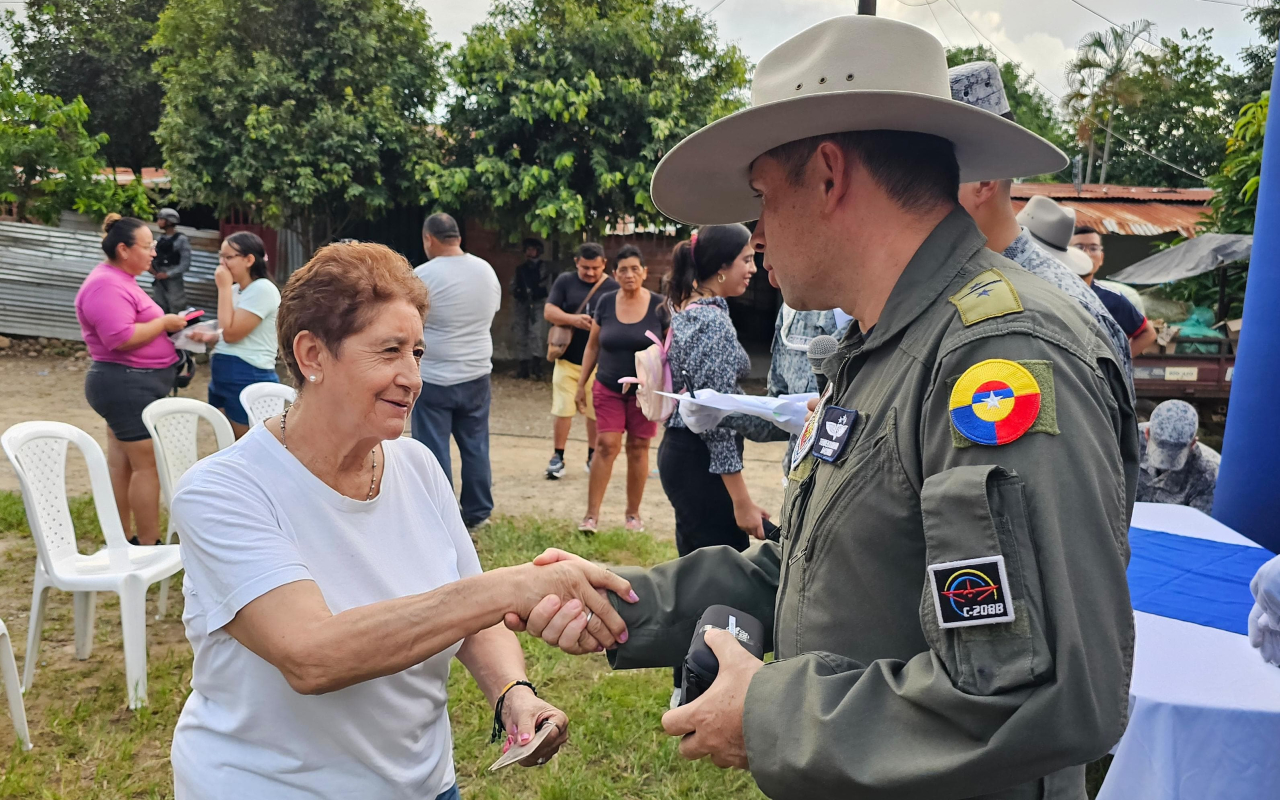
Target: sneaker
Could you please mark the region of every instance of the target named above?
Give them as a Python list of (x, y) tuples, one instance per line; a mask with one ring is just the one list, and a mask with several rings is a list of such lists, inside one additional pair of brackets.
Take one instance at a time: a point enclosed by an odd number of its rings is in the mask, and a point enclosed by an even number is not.
[(591, 516), (586, 516), (578, 527), (579, 531), (589, 534), (593, 534), (597, 532), (598, 526), (596, 518)]
[(558, 454), (554, 454), (550, 460), (546, 469), (546, 478), (552, 480), (558, 480), (564, 476), (566, 468), (563, 458)]
[(584, 472), (589, 475), (591, 472), (591, 467), (592, 459), (588, 459), (585, 463), (584, 468)]
[(642, 520), (639, 516), (631, 515), (627, 515), (625, 519), (625, 530), (628, 532), (633, 532), (637, 533), (644, 532), (645, 528)]
[(486, 528), (492, 525), (492, 520), (487, 517), (479, 521), (470, 523), (464, 523), (468, 531), (475, 531), (479, 529)]

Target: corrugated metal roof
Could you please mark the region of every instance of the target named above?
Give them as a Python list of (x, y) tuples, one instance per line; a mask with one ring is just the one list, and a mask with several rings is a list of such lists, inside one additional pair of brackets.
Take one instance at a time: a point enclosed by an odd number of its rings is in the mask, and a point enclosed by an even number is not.
[[(1091, 226), (1100, 231), (1122, 235), (1154, 236), (1174, 232), (1191, 238), (1197, 234), (1196, 226), (1208, 211), (1208, 206), (1201, 202), (1173, 201), (1158, 199), (1142, 201), (1132, 199), (1118, 200), (1076, 199), (1073, 193), (1070, 197), (1060, 196), (1054, 198), (1060, 205), (1074, 209), (1077, 215), (1077, 224)], [(1014, 196), (1013, 205), (1015, 212), (1020, 211), (1027, 201)]]
[(1044, 183), (1014, 183), (1011, 190), (1011, 196), (1016, 199), (1026, 199), (1036, 195), (1048, 196), (1056, 200), (1061, 199), (1177, 202), (1206, 203), (1214, 196), (1214, 190), (1207, 188), (1137, 187), (1108, 184), (1083, 184), (1079, 193), (1071, 183), (1048, 184)]
[[(75, 294), (91, 269), (103, 260), (100, 234), (25, 223), (0, 222), (0, 333), (82, 340), (74, 309)], [(213, 282), (213, 272), (217, 265), (217, 254), (194, 249), (192, 265), (186, 277), (187, 298), (193, 306), (212, 311), (216, 309), (216, 288)], [(137, 282), (149, 291), (152, 276), (144, 274)]]

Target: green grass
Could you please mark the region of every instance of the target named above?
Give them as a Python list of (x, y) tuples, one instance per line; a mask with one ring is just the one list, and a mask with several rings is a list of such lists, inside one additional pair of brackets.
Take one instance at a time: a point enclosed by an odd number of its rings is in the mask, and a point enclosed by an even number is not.
[[(116, 598), (100, 594), (94, 654), (84, 663), (67, 654), (73, 633), (70, 596), (56, 591), (51, 595), (40, 665), (26, 700), (35, 750), (21, 752), (4, 717), (0, 713), (0, 798), (64, 798), (68, 800), (173, 797), (168, 752), (174, 726), (189, 689), (192, 653), (180, 636), (181, 593), (171, 589), (169, 618), (162, 622), (150, 621), (149, 706), (136, 713), (127, 711)], [(680, 759), (675, 741), (661, 733), (660, 718), (670, 696), (670, 671), (611, 672), (603, 656), (571, 657), (522, 635), (530, 676), (546, 699), (564, 709), (571, 721), (571, 742), (545, 768), (527, 769), (515, 766), (491, 776), (486, 769), (501, 753), (488, 740), (492, 716), (485, 700), (463, 667), (455, 663), (450, 682), (450, 708), (457, 773), (465, 799), (690, 798), (700, 799), (761, 797), (750, 776)], [(486, 568), (526, 562), (548, 547), (559, 547), (611, 564), (654, 564), (676, 556), (672, 545), (613, 529), (585, 539), (566, 523), (503, 519), (478, 534), (477, 549)], [(19, 497), (0, 491), (0, 616), (9, 626), (21, 667), (35, 553)], [(85, 551), (100, 541), (91, 499), (73, 499), (72, 511)]]

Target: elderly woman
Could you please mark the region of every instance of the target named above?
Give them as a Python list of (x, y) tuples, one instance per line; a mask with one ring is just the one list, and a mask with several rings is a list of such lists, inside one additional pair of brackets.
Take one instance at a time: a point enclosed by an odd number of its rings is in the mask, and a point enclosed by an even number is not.
[(107, 259), (92, 270), (76, 294), (75, 310), (92, 363), (85, 379), (86, 402), (107, 422), (107, 457), (113, 491), (126, 536), (132, 527), (134, 544), (150, 545), (159, 543), (159, 478), (149, 433), (142, 420), (142, 410), (153, 401), (167, 395), (174, 385), (179, 357), (167, 334), (185, 328), (186, 320), (175, 314), (165, 314), (134, 279), (150, 268), (155, 251), (153, 235), (143, 221), (111, 213), (104, 222), (102, 247)]
[(567, 644), (588, 632), (606, 647), (626, 639), (625, 628), (601, 588), (635, 601), (626, 581), (586, 562), (515, 566), (483, 573), (446, 478), (428, 448), (401, 434), (422, 384), (418, 371), (427, 294), (403, 257), (378, 244), (328, 245), (287, 281), (276, 318), (287, 367), (301, 391), (293, 407), (187, 472), (172, 503), (183, 545), (186, 632), (195, 652), (191, 692), (175, 731), (171, 753), (177, 798), (455, 798), (456, 793), (446, 689), (450, 661), (456, 654), (494, 707), (509, 744), (527, 742), (545, 722), (557, 729), (523, 764), (543, 763), (566, 741), (568, 721), (562, 712), (538, 697), (527, 680), (520, 645), (502, 623), (504, 615), (525, 620), (536, 604), (552, 597), (580, 611), (562, 631)]

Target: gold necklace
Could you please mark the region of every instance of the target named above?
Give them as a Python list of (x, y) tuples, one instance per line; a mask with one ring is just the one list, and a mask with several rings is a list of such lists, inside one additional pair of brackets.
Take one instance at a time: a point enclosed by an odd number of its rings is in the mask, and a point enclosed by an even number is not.
[[(371, 479), (369, 490), (366, 499), (367, 502), (373, 498), (376, 484), (376, 472), (377, 468), (376, 453), (376, 446), (371, 451), (372, 462)], [(287, 416), (292, 407), (286, 408), (281, 417), (281, 443), (288, 452), (286, 433), (286, 424)]]

